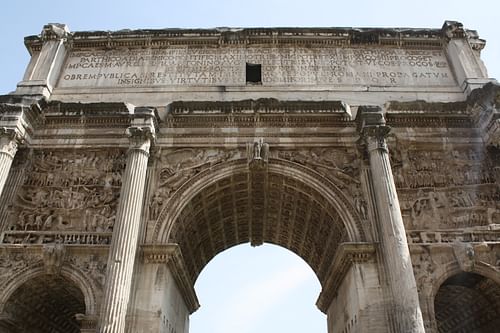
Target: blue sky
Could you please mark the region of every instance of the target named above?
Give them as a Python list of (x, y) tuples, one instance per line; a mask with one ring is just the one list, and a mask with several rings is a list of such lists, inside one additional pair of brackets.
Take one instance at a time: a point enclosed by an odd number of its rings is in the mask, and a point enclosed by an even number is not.
[(6, 93), (15, 89), (16, 83), (20, 81), (28, 61), (28, 54), (23, 45), (23, 37), (40, 33), (43, 25), (49, 22), (66, 23), (72, 31), (85, 30), (111, 30), (145, 28), (184, 27), (199, 27), (204, 28), (228, 26), (236, 27), (275, 26), (373, 27), (415, 27), (440, 28), (445, 20), (456, 20), (462, 22), (467, 28), (478, 30), (482, 39), (487, 39), (487, 46), (482, 55), (492, 77), (500, 78), (500, 39), (498, 29), (498, 22), (500, 18), (500, 2), (496, 0), (467, 1), (463, 0), (418, 1), (390, 0), (356, 0), (352, 1), (322, 0), (297, 1), (293, 0), (254, 0), (250, 1), (228, 0), (214, 1), (192, 0), (173, 1), (159, 0), (123, 1), (109, 0), (63, 1), (13, 0), (2, 3), (2, 17), (0, 23), (3, 33), (2, 53), (0, 51), (0, 66), (1, 70), (0, 93)]
[[(489, 70), (490, 77), (500, 78), (500, 41), (498, 23), (500, 16), (500, 0), (466, 1), (461, 0), (421, 1), (386, 0), (324, 1), (315, 0), (301, 1), (288, 0), (212, 1), (179, 0), (175, 1), (146, 0), (136, 1), (66, 1), (12, 0), (3, 2), (0, 29), (4, 31), (0, 64), (1, 71), (0, 94), (14, 90), (16, 83), (20, 81), (29, 58), (23, 44), (23, 37), (38, 34), (47, 22), (67, 23), (71, 31), (88, 30), (116, 30), (123, 29), (181, 27), (197, 27), (206, 28), (228, 26), (234, 27), (311, 26), (336, 27), (407, 27), (440, 28), (445, 20), (456, 20), (462, 22), (466, 28), (478, 30), (481, 38), (488, 40), (482, 56)], [(285, 332), (289, 333), (326, 332), (326, 318), (315, 307), (314, 303), (319, 293), (319, 283), (309, 267), (299, 258), (287, 250), (273, 246), (265, 246), (254, 248), (244, 245), (224, 252), (211, 261), (202, 272), (196, 286), (202, 308), (191, 317), (192, 326), (191, 333), (248, 333)]]

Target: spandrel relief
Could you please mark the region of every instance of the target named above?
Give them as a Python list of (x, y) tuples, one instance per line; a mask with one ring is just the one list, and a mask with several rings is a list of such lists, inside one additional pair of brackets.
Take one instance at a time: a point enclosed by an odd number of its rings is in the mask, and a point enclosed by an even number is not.
[[(30, 169), (9, 210), (9, 226), (7, 234), (19, 234), (17, 236), (4, 236), (4, 242), (20, 242), (20, 236), (23, 243), (44, 243), (49, 242), (52, 236), (48, 235), (38, 237), (36, 233), (59, 232), (112, 232), (121, 184), (121, 177), (125, 164), (125, 158), (123, 152), (116, 150), (109, 151), (87, 151), (83, 152), (67, 151), (34, 151)], [(25, 231), (25, 236), (19, 235)]]
[(311, 167), (315, 170), (328, 178), (337, 180), (336, 185), (345, 186), (353, 182), (359, 183), (358, 177), (361, 160), (354, 150), (351, 152), (343, 150), (330, 148), (312, 148), (310, 149), (306, 149), (292, 150), (288, 151), (284, 150), (278, 152), (278, 157), (284, 159)]
[(210, 149), (198, 148), (184, 148), (182, 149), (168, 149), (162, 151), (157, 154), (157, 187), (152, 197), (149, 209), (150, 216), (150, 220), (157, 219), (163, 207), (171, 196), (188, 180), (205, 169), (223, 162), (243, 158), (247, 158), (243, 150), (234, 149), (208, 148)]
[(42, 264), (42, 257), (40, 254), (36, 254), (20, 252), (4, 252), (0, 254), (0, 291), (7, 285), (7, 281), (13, 278), (18, 273), (28, 268), (33, 266)]
[(352, 197), (352, 203), (357, 212), (362, 219), (368, 219), (368, 210), (366, 201), (361, 186), (359, 178), (361, 159), (357, 152), (339, 149), (327, 148), (313, 148), (309, 149), (289, 150), (277, 151), (278, 158), (301, 164), (314, 170), (332, 181), (338, 187), (343, 190), (347, 190), (348, 196)]
[(83, 255), (79, 255), (70, 257), (67, 261), (69, 265), (79, 270), (85, 274), (85, 275), (90, 277), (97, 283), (98, 287), (102, 289), (104, 287), (106, 274), (107, 260), (107, 256), (101, 256), (93, 254), (87, 255)]

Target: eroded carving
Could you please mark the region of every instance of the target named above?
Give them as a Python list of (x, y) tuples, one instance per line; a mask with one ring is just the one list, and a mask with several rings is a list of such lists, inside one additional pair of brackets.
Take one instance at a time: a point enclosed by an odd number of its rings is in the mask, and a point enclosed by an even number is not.
[[(113, 228), (121, 183), (121, 175), (125, 165), (124, 154), (120, 151), (116, 150), (111, 152), (99, 151), (77, 153), (62, 151), (38, 151), (34, 152), (30, 169), (24, 182), (17, 194), (9, 210), (9, 230), (20, 232), (61, 232), (65, 231), (106, 232), (111, 232)], [(4, 242), (10, 241), (8, 237), (4, 237)], [(37, 242), (30, 238), (27, 242)]]
[(241, 151), (237, 149), (231, 150), (216, 148), (209, 149), (197, 148), (187, 148), (185, 149), (172, 149), (161, 151), (158, 155), (158, 163), (157, 174), (158, 184), (156, 190), (153, 195), (149, 208), (150, 214), (150, 219), (155, 220), (159, 215), (163, 207), (174, 192), (178, 190), (186, 181), (203, 170), (210, 167), (225, 161), (236, 159), (244, 156)]
[(412, 264), (416, 282), (419, 293), (426, 289), (432, 289), (435, 279), (434, 273), (436, 269), (431, 255), (428, 248), (420, 247), (419, 249), (419, 253), (413, 256), (412, 257)]
[(104, 286), (106, 274), (107, 260), (107, 256), (102, 256), (94, 254), (90, 254), (88, 255), (81, 255), (73, 256), (68, 259), (68, 263), (82, 272), (87, 276), (91, 277), (96, 283), (98, 287), (102, 289)]
[(8, 280), (16, 276), (16, 274), (36, 264), (41, 263), (41, 256), (25, 252), (5, 252), (0, 255), (0, 290), (4, 288), (7, 284)]
[(410, 229), (444, 229), (477, 227), (491, 225), (500, 223), (500, 207), (498, 203), (500, 198), (500, 193), (496, 180), (495, 159), (482, 150), (473, 147), (460, 149), (453, 149), (449, 152), (442, 150), (424, 150), (406, 149), (398, 143), (397, 148), (390, 150), (395, 153), (391, 155), (392, 167), (406, 227)]
[(475, 251), (473, 245), (470, 243), (464, 243), (459, 241), (453, 242), (453, 251), (456, 259), (461, 269), (466, 272), (470, 272), (474, 268), (475, 258)]
[(51, 244), (45, 244), (42, 251), (44, 264), (46, 273), (52, 275), (59, 274), (63, 264), (65, 255), (65, 248), (63, 244), (58, 242)]

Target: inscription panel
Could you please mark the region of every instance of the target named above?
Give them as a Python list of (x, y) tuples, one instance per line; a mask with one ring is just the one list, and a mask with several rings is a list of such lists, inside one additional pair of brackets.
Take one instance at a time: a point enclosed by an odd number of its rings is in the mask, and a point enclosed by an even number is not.
[(185, 85), (245, 85), (245, 63), (262, 64), (262, 85), (356, 85), (389, 86), (451, 86), (456, 85), (444, 53), (439, 50), (410, 50), (390, 48), (317, 48), (295, 47), (261, 47), (257, 48), (233, 47), (191, 47), (186, 46), (163, 49), (128, 49), (81, 51), (74, 51), (69, 55), (58, 83), (58, 87), (127, 87)]

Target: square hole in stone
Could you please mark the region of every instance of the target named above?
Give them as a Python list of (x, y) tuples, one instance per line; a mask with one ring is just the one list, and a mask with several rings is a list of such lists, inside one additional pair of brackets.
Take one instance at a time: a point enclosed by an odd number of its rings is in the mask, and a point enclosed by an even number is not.
[(252, 84), (261, 84), (262, 82), (261, 64), (258, 64), (246, 63), (246, 82)]

